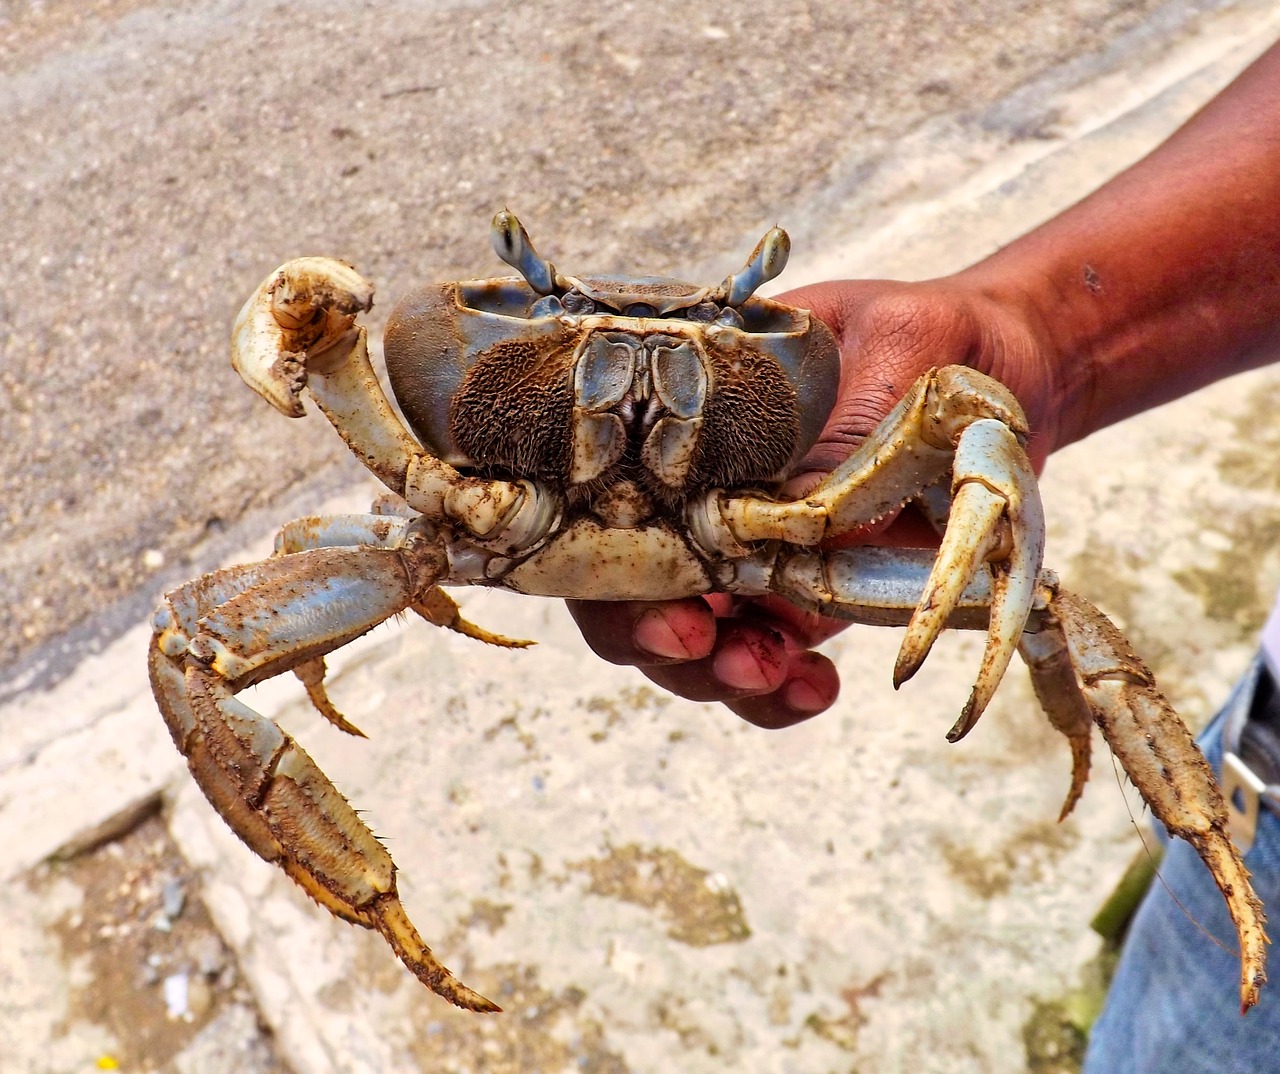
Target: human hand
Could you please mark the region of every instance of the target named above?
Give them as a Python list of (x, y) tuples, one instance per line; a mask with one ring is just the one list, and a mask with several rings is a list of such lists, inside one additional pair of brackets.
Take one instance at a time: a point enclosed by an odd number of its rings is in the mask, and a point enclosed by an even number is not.
[[(779, 300), (810, 310), (832, 329), (841, 349), (842, 373), (837, 402), (819, 439), (784, 487), (784, 494), (803, 495), (850, 454), (924, 371), (949, 364), (968, 365), (1009, 386), (1026, 411), (1032, 432), (1027, 448), (1038, 471), (1056, 443), (1058, 430), (1052, 341), (1027, 304), (1014, 297), (999, 299), (963, 275), (928, 282), (846, 281), (810, 286), (779, 296)], [(638, 666), (654, 683), (690, 700), (723, 702), (736, 714), (759, 727), (782, 728), (816, 715), (834, 703), (840, 685), (834, 664), (813, 648), (848, 624), (802, 611), (778, 597), (746, 598), (714, 594), (666, 602), (568, 601), (569, 608), (593, 651), (612, 663)], [(937, 542), (930, 528), (905, 514), (890, 524), (848, 534), (832, 544), (889, 543), (922, 546)]]

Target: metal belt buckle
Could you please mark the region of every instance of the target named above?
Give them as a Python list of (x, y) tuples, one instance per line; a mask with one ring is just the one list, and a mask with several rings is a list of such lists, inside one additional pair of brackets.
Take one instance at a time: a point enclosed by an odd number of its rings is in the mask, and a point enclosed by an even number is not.
[(1246, 854), (1253, 845), (1257, 827), (1260, 807), (1260, 797), (1267, 785), (1233, 752), (1224, 751), (1222, 766), (1222, 788), (1227, 804), (1230, 835), (1241, 855)]

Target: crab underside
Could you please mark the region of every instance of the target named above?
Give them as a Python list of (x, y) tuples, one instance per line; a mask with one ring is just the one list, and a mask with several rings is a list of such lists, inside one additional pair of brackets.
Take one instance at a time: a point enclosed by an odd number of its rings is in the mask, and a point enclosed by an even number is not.
[[(1048, 718), (1070, 743), (1074, 769), (1062, 816), (1084, 790), (1094, 723), (1158, 820), (1198, 851), (1223, 893), (1240, 936), (1242, 1010), (1257, 1002), (1267, 945), (1262, 909), (1229, 834), (1224, 800), (1209, 766), (1141, 660), (1106, 616), (1041, 569), (1044, 529), (1037, 484), (1023, 447), (1027, 428), (1017, 401), (999, 383), (964, 367), (928, 372), (852, 456), (800, 501), (770, 494), (818, 435), (838, 385), (838, 354), (829, 331), (806, 312), (752, 296), (785, 265), (789, 241), (778, 228), (765, 236), (742, 271), (712, 289), (666, 279), (564, 276), (537, 254), (515, 217), (503, 212), (494, 220), (494, 246), (523, 277), (439, 285), (413, 292), (392, 312), (384, 339), (398, 414), (378, 384), (356, 316), (372, 306), (372, 288), (349, 265), (323, 258), (300, 258), (271, 273), (245, 305), (233, 333), (233, 364), (251, 386), (285, 414), (301, 416), (304, 387), (352, 450), (390, 490), (367, 515), (305, 517), (284, 526), (272, 559), (213, 572), (172, 591), (156, 614), (149, 660), (154, 693), (175, 742), (208, 800), (243, 841), (337, 916), (380, 932), (407, 967), (443, 998), (476, 1012), (499, 1009), (453, 977), (423, 942), (400, 903), (392, 857), (296, 741), (234, 696), (252, 684), (292, 669), (321, 713), (343, 731), (360, 733), (327, 701), (323, 657), (402, 611), (501, 646), (518, 644), (466, 622), (441, 586), (490, 585), (536, 595), (596, 599), (667, 599), (713, 592), (777, 594), (808, 610), (862, 623), (906, 626), (894, 683), (911, 677), (945, 626), (988, 631), (975, 688), (948, 737), (958, 741), (976, 722), (1018, 649)], [(873, 522), (910, 501), (918, 502), (943, 530), (940, 549), (824, 548), (826, 540)]]

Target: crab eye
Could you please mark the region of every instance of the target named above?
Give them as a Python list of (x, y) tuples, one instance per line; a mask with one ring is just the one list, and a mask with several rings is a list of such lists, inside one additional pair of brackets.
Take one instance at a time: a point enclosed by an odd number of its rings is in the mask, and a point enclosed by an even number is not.
[(595, 303), (588, 297), (577, 291), (569, 291), (563, 297), (562, 301), (564, 309), (570, 313), (578, 315), (592, 314), (596, 308)]
[(549, 295), (541, 298), (530, 307), (529, 314), (530, 319), (534, 319), (546, 317), (556, 317), (564, 312), (564, 307), (559, 298), (553, 295)]
[(696, 322), (709, 323), (715, 320), (720, 311), (720, 307), (716, 303), (709, 301), (702, 301), (685, 311), (686, 319)]
[(715, 323), (739, 329), (745, 328), (745, 322), (739, 311), (729, 306), (725, 306), (718, 314), (715, 318)]
[(643, 303), (633, 303), (625, 308), (623, 311), (624, 316), (635, 318), (650, 318), (656, 316), (657, 312), (656, 308), (650, 305)]

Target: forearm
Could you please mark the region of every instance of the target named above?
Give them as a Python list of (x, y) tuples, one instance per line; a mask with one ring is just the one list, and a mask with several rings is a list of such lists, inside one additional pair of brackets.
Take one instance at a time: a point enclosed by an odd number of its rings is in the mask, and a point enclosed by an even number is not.
[(1059, 421), (1053, 447), (1061, 447), (1107, 425), (1239, 371), (1280, 358), (1280, 46), (1275, 46), (1160, 148), (1072, 208), (955, 278), (997, 300), (1021, 304), (1046, 340)]

